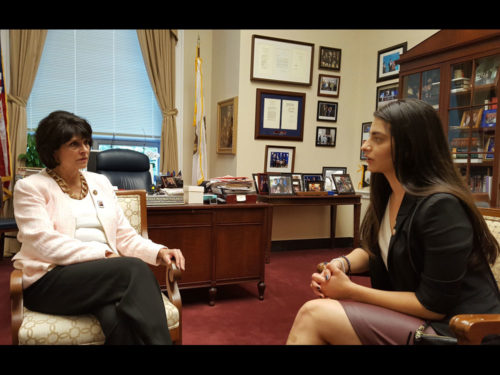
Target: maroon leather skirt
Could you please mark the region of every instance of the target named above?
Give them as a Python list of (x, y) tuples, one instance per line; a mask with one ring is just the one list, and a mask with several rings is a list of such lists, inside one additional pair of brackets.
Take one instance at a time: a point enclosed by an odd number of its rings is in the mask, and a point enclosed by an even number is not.
[[(415, 332), (425, 321), (419, 318), (377, 306), (351, 301), (339, 301), (343, 307), (355, 331), (363, 345), (413, 345)], [(430, 326), (423, 332), (435, 335), (435, 331)]]

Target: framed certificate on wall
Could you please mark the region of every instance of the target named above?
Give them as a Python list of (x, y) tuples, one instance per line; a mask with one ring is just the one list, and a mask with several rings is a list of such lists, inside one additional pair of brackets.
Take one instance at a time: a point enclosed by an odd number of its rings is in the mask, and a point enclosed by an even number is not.
[(268, 37), (257, 35), (252, 35), (251, 81), (267, 81), (308, 86), (312, 86), (312, 69), (314, 50), (314, 44), (308, 43)]
[(284, 91), (257, 89), (256, 100), (256, 108), (255, 139), (278, 139), (298, 141), (303, 141), (303, 130), (305, 106), (305, 93), (300, 93)]

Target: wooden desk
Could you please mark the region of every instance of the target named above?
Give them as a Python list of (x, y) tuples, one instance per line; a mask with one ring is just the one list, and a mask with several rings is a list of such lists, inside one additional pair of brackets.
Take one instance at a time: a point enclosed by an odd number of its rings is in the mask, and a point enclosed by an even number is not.
[[(149, 238), (154, 242), (164, 244), (169, 247), (181, 249), (186, 260), (186, 271), (182, 273), (182, 279), (179, 284), (180, 289), (203, 287), (209, 287), (209, 303), (214, 306), (218, 285), (239, 283), (249, 281), (257, 281), (259, 299), (263, 299), (265, 287), (265, 253), (270, 250), (271, 239), (268, 221), (273, 217), (269, 215), (270, 205), (264, 203), (242, 204), (203, 205), (189, 204), (182, 205), (148, 206), (148, 228)], [(164, 267), (154, 267), (153, 269), (162, 289), (165, 285), (165, 274)]]
[[(354, 195), (315, 196), (299, 196), (295, 195), (291, 196), (258, 195), (257, 200), (260, 202), (264, 202), (269, 204), (272, 206), (330, 206), (330, 247), (335, 248), (335, 233), (336, 227), (337, 205), (353, 205), (354, 214), (353, 225), (354, 248), (360, 246), (360, 231), (361, 195)], [(270, 259), (270, 247), (266, 254), (266, 263), (269, 263)], [(270, 219), (269, 220), (271, 226), (272, 224), (272, 210), (269, 210)]]

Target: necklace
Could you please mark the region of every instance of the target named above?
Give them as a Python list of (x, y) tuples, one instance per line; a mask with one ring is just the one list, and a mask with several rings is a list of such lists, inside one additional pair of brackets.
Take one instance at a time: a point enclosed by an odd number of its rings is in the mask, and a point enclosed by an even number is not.
[(49, 175), (54, 179), (64, 193), (68, 195), (74, 199), (81, 200), (85, 198), (88, 192), (88, 186), (86, 180), (80, 171), (81, 191), (79, 195), (78, 195), (71, 192), (69, 187), (63, 178), (59, 176), (56, 172), (52, 170), (47, 168), (46, 170)]

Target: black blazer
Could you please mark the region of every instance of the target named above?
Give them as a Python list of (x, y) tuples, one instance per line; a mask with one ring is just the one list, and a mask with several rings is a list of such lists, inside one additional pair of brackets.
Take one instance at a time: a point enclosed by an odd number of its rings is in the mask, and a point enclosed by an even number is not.
[(412, 219), (410, 239), (408, 240), (411, 217), (420, 199), (406, 193), (397, 216), (395, 230), (390, 241), (386, 268), (381, 256), (370, 257), (370, 274), (373, 288), (395, 291), (414, 291), (418, 300), (429, 310), (447, 315), (442, 321), (430, 323), (439, 334), (451, 335), (448, 325), (450, 318), (457, 314), (474, 313), (500, 313), (500, 292), (486, 259), (476, 270), (468, 266), (468, 259), (473, 250), (473, 230), (466, 211), (459, 200), (451, 194), (439, 193), (431, 196), (421, 203)]

